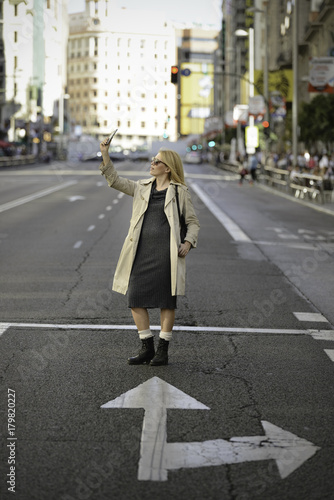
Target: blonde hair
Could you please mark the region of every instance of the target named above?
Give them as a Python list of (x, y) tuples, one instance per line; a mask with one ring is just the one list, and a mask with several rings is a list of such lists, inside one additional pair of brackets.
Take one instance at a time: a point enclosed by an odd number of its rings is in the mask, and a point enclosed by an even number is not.
[(186, 185), (184, 177), (184, 171), (182, 161), (178, 153), (172, 150), (160, 149), (159, 152), (162, 160), (170, 169), (170, 177), (173, 181), (181, 184)]

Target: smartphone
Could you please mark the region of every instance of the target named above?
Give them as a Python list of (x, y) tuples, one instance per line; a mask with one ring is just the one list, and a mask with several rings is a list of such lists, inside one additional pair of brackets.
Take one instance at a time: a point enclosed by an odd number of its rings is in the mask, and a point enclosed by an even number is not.
[(107, 141), (106, 145), (109, 145), (111, 141), (116, 133), (118, 129), (116, 128), (110, 135)]

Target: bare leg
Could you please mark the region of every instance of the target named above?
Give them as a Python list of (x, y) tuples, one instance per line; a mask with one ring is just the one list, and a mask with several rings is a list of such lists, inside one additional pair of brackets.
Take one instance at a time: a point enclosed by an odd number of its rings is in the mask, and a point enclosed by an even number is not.
[(173, 328), (175, 319), (175, 309), (161, 309), (161, 315), (160, 313), (161, 321), (161, 331), (166, 332), (171, 332)]
[(136, 324), (138, 331), (148, 330), (150, 328), (149, 315), (147, 309), (143, 308), (132, 308), (131, 310), (135, 324)]

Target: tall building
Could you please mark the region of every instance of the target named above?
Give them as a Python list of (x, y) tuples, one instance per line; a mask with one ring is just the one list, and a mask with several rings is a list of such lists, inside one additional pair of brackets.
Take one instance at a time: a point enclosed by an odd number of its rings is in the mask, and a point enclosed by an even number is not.
[(66, 82), (66, 68), (67, 20), (67, 2), (63, 0), (9, 0), (0, 2), (0, 21), (3, 51), (0, 51), (1, 60), (0, 65), (1, 97), (1, 129), (3, 134), (7, 134), (10, 141), (16, 140), (28, 132), (32, 137), (42, 134), (46, 124), (51, 122), (54, 114), (54, 110), (65, 88)]
[(111, 129), (118, 128), (117, 140), (124, 148), (166, 138), (172, 141), (177, 140), (176, 127), (176, 88), (170, 81), (170, 70), (175, 61), (175, 31), (172, 24), (166, 21), (160, 12), (120, 9), (106, 0), (95, 1), (87, 0), (85, 12), (70, 14), (70, 32), (68, 48), (68, 92), (70, 96), (71, 126), (77, 135), (87, 134), (99, 137), (110, 133)]

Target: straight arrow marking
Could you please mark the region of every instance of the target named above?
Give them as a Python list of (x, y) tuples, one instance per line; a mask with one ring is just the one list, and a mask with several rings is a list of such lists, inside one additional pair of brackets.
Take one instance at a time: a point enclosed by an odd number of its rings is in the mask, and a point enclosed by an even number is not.
[(232, 437), (229, 441), (220, 439), (201, 442), (181, 443), (167, 443), (167, 408), (198, 409), (211, 409), (195, 399), (157, 377), (153, 377), (135, 388), (128, 391), (117, 398), (101, 406), (101, 408), (144, 408), (145, 412), (142, 430), (138, 471), (138, 480), (155, 481), (166, 481), (168, 477), (168, 470), (175, 470), (183, 468), (195, 468), (263, 460), (274, 459), (282, 479), (286, 477), (316, 453), (319, 448), (307, 441), (266, 421), (261, 421), (265, 434), (264, 436), (239, 437)]

